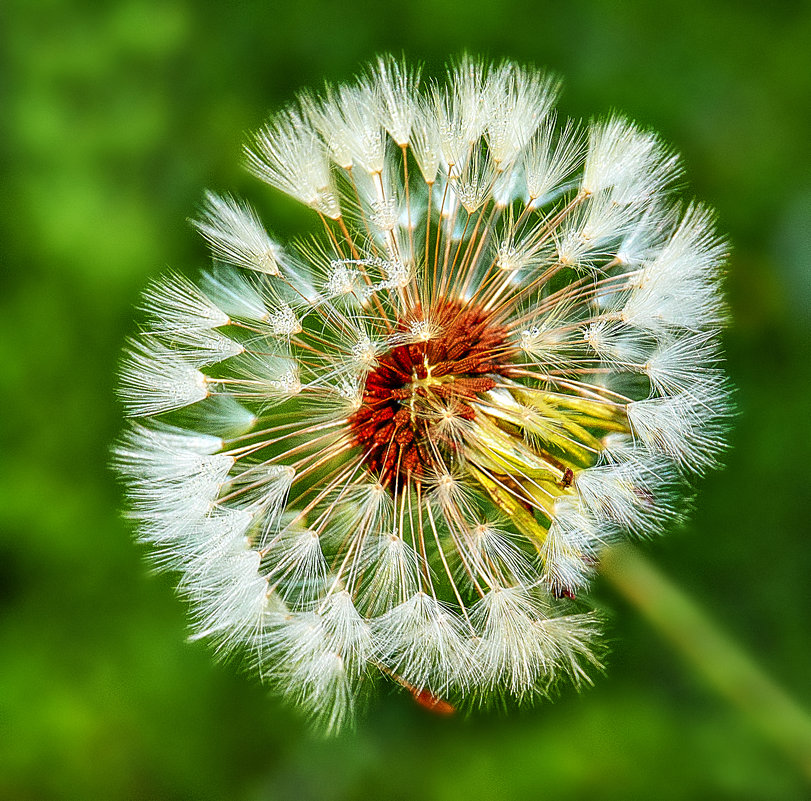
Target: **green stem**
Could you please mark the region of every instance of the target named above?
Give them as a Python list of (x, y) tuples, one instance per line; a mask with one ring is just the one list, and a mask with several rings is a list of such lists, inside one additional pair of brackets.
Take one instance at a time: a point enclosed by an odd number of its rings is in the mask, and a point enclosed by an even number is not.
[(766, 675), (761, 668), (710, 620), (699, 607), (631, 546), (617, 545), (607, 549), (602, 556), (600, 570), (616, 589), (642, 613), (698, 670), (715, 689), (735, 705), (798, 766), (807, 779), (811, 780), (811, 717)]

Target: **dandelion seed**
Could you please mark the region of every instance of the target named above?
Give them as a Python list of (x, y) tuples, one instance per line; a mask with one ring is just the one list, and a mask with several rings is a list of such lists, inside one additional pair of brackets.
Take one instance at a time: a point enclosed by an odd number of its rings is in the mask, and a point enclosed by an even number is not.
[(278, 261), (281, 255), (280, 248), (269, 237), (254, 211), (247, 205), (228, 196), (220, 197), (212, 193), (207, 193), (206, 202), (200, 219), (192, 222), (209, 243), (215, 257), (236, 266), (277, 276), (279, 271)]
[(546, 695), (559, 678), (582, 683), (598, 665), (599, 626), (582, 599), (603, 546), (623, 536), (647, 537), (664, 531), (685, 513), (688, 477), (715, 467), (723, 448), (729, 393), (720, 365), (718, 334), (724, 315), (718, 279), (726, 252), (703, 205), (677, 206), (670, 191), (679, 163), (658, 137), (617, 116), (587, 127), (554, 116), (555, 81), (541, 72), (509, 63), (494, 66), (466, 57), (449, 69), (447, 82), (419, 85), (419, 71), (385, 56), (355, 83), (304, 95), (254, 136), (247, 149), (248, 165), (257, 176), (316, 211), (320, 233), (284, 249), (270, 239), (257, 215), (241, 200), (209, 194), (197, 225), (219, 263), (197, 283), (171, 273), (144, 291), (145, 331), (130, 344), (121, 369), (120, 394), (133, 421), (117, 447), (115, 462), (127, 484), (133, 515), (158, 567), (180, 572), (179, 586), (192, 608), (192, 636), (211, 639), (219, 653), (241, 652), (264, 680), (329, 732), (349, 723), (376, 676), (394, 680), (425, 705), (441, 709), (505, 698), (525, 702)]

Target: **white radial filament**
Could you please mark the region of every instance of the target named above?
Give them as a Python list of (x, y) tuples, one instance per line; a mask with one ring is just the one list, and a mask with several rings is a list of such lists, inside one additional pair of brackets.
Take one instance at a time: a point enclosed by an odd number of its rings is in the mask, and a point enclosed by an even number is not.
[(215, 264), (196, 281), (171, 272), (145, 289), (143, 330), (130, 341), (120, 369), (119, 395), (132, 422), (114, 452), (116, 466), (127, 484), (132, 515), (157, 567), (179, 573), (179, 588), (192, 607), (192, 636), (212, 640), (219, 654), (241, 653), (260, 677), (329, 732), (349, 724), (377, 677), (395, 682), (436, 712), (493, 700), (523, 702), (547, 695), (559, 679), (582, 683), (599, 664), (599, 626), (585, 594), (603, 548), (624, 536), (643, 538), (664, 532), (689, 509), (689, 479), (719, 465), (730, 406), (718, 339), (725, 312), (719, 284), (726, 250), (706, 207), (673, 199), (679, 160), (657, 136), (618, 116), (586, 124), (558, 119), (553, 107), (559, 82), (536, 69), (464, 57), (449, 68), (446, 81), (420, 83), (420, 70), (386, 55), (355, 82), (303, 94), (252, 137), (246, 149), (249, 168), (260, 179), (310, 208), (315, 230), (284, 246), (275, 242), (247, 202), (210, 192), (194, 225), (209, 244)]

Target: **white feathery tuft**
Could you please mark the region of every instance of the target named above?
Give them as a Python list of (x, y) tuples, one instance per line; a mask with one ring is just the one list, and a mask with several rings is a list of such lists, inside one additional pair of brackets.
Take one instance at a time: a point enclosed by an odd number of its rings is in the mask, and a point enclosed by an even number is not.
[(250, 170), (260, 179), (332, 219), (337, 219), (341, 212), (324, 147), (314, 131), (307, 125), (306, 120), (300, 111), (290, 108), (257, 133), (250, 147), (246, 147), (247, 162)]
[(221, 196), (207, 191), (200, 219), (192, 220), (193, 224), (210, 245), (214, 257), (230, 264), (270, 275), (278, 275), (281, 249), (268, 235), (254, 210), (245, 202), (235, 199), (229, 195)]
[(196, 330), (182, 331), (166, 336), (160, 336), (161, 341), (170, 346), (175, 354), (188, 363), (197, 367), (216, 364), (232, 357), (244, 353), (246, 347), (216, 330)]
[(671, 338), (663, 343), (640, 368), (647, 376), (656, 395), (665, 396), (694, 391), (703, 392), (707, 387), (718, 383), (720, 379), (718, 364), (720, 359), (717, 338), (714, 331), (706, 332), (702, 331)]
[(375, 89), (378, 116), (383, 126), (398, 146), (404, 147), (409, 144), (412, 128), (417, 111), (417, 99), (416, 90), (419, 83), (419, 69), (412, 69), (405, 61), (399, 62), (392, 56), (384, 56), (377, 59), (376, 68), (372, 73)]
[(671, 463), (665, 458), (656, 458), (638, 451), (629, 453), (627, 460), (599, 465), (583, 471), (576, 476), (575, 483), (583, 508), (597, 520), (612, 523), (624, 530), (639, 536), (659, 533), (667, 523), (679, 519), (679, 514), (673, 504), (673, 487), (676, 481), (675, 471)]
[(190, 281), (182, 275), (170, 272), (162, 276), (147, 287), (143, 293), (142, 308), (149, 317), (148, 330), (153, 333), (172, 333), (180, 331), (213, 329), (231, 323), (228, 315)]
[(472, 665), (469, 639), (464, 630), (464, 625), (451, 610), (422, 591), (372, 621), (372, 627), (377, 658), (389, 669), (398, 674), (419, 690), (428, 689), (437, 695), (467, 684)]
[(589, 144), (586, 156), (581, 191), (592, 195), (608, 190), (613, 201), (621, 205), (645, 205), (670, 185), (680, 172), (678, 160), (659, 140), (657, 136), (620, 117), (612, 117), (609, 121), (591, 124), (589, 135)]
[(684, 391), (674, 396), (644, 399), (627, 404), (628, 416), (634, 436), (645, 446), (672, 459), (683, 471), (701, 474), (718, 466), (718, 458), (725, 448), (724, 434), (729, 411), (726, 399), (727, 393), (723, 387), (703, 386), (699, 392)]
[(132, 341), (119, 372), (119, 394), (128, 413), (132, 416), (140, 417), (158, 414), (190, 405), (207, 397), (210, 392), (206, 376), (198, 369), (175, 352), (156, 340), (144, 337), (139, 341)]

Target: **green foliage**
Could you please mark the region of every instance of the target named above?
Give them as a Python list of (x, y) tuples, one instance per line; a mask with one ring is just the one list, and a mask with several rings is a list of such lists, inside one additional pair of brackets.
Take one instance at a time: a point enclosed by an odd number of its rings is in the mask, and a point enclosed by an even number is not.
[(727, 283), (734, 322), (726, 341), (740, 411), (727, 470), (703, 481), (693, 522), (680, 534), (650, 547), (653, 556), (751, 650), (780, 681), (809, 706), (807, 618), (811, 551), (807, 544), (809, 361), (801, 355), (809, 336), (811, 179), (808, 158), (811, 16), (805, 3), (613, 2), (598, 0), (551, 4), (454, 0), (389, 5), (302, 0), (285, 4), (251, 2), (12, 0), (3, 8), (2, 89), (3, 259), (0, 328), (3, 452), (0, 482), (0, 797), (12, 799), (433, 799), (636, 798), (793, 799), (805, 796), (799, 776), (692, 676), (635, 614), (599, 585), (594, 595), (614, 612), (609, 670), (593, 689), (516, 716), (481, 715), (471, 720), (432, 718), (401, 695), (384, 700), (356, 733), (323, 743), (252, 681), (213, 663), (204, 645), (184, 643), (184, 610), (165, 579), (150, 577), (119, 513), (120, 493), (106, 467), (109, 445), (122, 423), (112, 390), (117, 359), (140, 287), (166, 264), (189, 271), (205, 261), (205, 248), (184, 220), (194, 213), (205, 189), (237, 189), (258, 205), (281, 237), (305, 230), (311, 221), (293, 205), (238, 170), (243, 133), (303, 86), (347, 78), (376, 52), (393, 49), (424, 60), (428, 73), (462, 50), (544, 64), (566, 78), (562, 112), (583, 117), (617, 108), (660, 131), (682, 151), (694, 192), (715, 207), (734, 247)]

